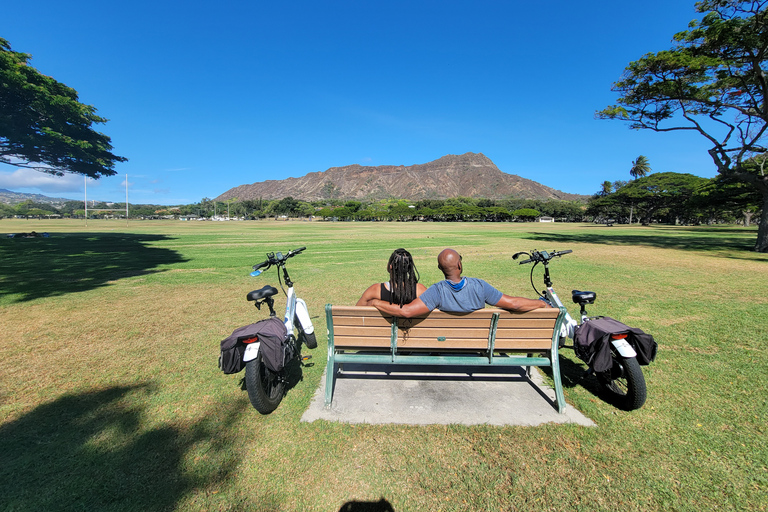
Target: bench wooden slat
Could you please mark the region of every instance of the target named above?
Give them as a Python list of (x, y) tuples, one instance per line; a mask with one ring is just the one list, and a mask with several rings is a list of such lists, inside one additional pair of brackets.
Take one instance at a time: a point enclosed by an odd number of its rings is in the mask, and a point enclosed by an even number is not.
[(391, 337), (391, 325), (379, 327), (348, 326), (344, 325), (338, 326), (334, 324), (334, 335), (343, 337), (348, 335), (355, 336), (384, 336)]
[(363, 337), (348, 336), (336, 339), (334, 344), (337, 348), (344, 349), (367, 348), (382, 348), (388, 350), (391, 348), (391, 341), (388, 339), (373, 337)]
[(552, 342), (551, 338), (529, 339), (528, 338), (518, 339), (510, 338), (512, 339), (495, 340), (494, 349), (496, 351), (519, 351), (532, 350), (534, 351), (551, 350)]
[(411, 337), (407, 339), (398, 338), (397, 343), (397, 348), (408, 349), (424, 348), (427, 349), (466, 349), (487, 351), (488, 347), (488, 341), (487, 337), (449, 338), (441, 341), (431, 337), (427, 338)]
[(355, 318), (345, 317), (338, 318), (334, 317), (334, 325), (337, 327), (343, 326), (348, 327), (374, 327), (391, 328), (391, 321), (383, 317), (374, 318), (374, 317)]
[(496, 340), (508, 338), (547, 338), (551, 341), (553, 332), (553, 328), (551, 327), (547, 329), (540, 329), (526, 328), (522, 329), (518, 328), (497, 328), (496, 335)]

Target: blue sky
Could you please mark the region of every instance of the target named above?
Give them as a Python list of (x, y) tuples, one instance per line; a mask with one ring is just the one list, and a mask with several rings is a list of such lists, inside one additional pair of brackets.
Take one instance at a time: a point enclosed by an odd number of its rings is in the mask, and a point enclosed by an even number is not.
[[(232, 187), (271, 179), (284, 179), (343, 165), (411, 165), (429, 162), (447, 154), (484, 153), (501, 169), (566, 192), (584, 194), (596, 193), (603, 181), (627, 180), (632, 161), (640, 154), (647, 156), (654, 172), (685, 172), (705, 177), (716, 175), (703, 137), (692, 134), (632, 131), (622, 122), (594, 120), (594, 112), (616, 102), (610, 88), (628, 64), (646, 53), (670, 48), (672, 36), (696, 17), (693, 0), (599, 1), (370, 1), (147, 1), (117, 2), (36, 0), (6, 3), (0, 22), (0, 36), (8, 40), (14, 50), (32, 54), (32, 66), (77, 90), (82, 102), (93, 105), (109, 122), (96, 128), (112, 138), (115, 153), (130, 160), (115, 167), (119, 175), (88, 183), (88, 198), (123, 201), (127, 174), (130, 203), (184, 204), (218, 196)], [(57, 178), (0, 164), (0, 188), (81, 199), (83, 177)]]

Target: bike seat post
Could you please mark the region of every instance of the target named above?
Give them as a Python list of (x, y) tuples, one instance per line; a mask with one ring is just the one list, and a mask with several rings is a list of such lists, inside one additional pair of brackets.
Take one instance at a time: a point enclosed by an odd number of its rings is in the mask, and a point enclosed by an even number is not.
[(264, 299), (267, 304), (270, 312), (270, 317), (272, 317), (276, 316), (276, 313), (273, 306), (274, 306), (274, 300), (272, 297), (268, 297)]

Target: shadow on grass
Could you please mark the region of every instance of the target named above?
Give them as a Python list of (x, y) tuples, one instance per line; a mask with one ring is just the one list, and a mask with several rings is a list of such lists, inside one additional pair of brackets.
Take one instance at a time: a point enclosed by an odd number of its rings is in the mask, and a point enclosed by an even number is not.
[[(671, 228), (667, 230), (660, 228), (644, 229), (637, 227), (638, 233), (612, 232), (612, 228), (596, 229), (588, 232), (576, 233), (530, 232), (525, 238), (560, 244), (564, 244), (572, 242), (593, 244), (647, 246), (661, 248), (700, 251), (732, 251), (736, 253), (747, 252), (753, 252), (755, 247), (754, 232), (746, 230), (740, 232), (733, 229), (720, 229), (714, 228), (710, 231), (704, 229), (688, 228)], [(559, 251), (568, 247), (557, 247)], [(738, 232), (742, 236), (735, 236)]]
[(108, 233), (89, 234), (83, 233), (58, 234), (50, 238), (24, 238), (0, 239), (0, 301), (22, 302), (44, 297), (55, 296), (84, 291), (102, 286), (113, 280), (159, 272), (158, 266), (187, 261), (176, 251), (151, 245), (152, 243), (170, 239), (163, 235)]
[[(205, 421), (183, 428), (168, 424), (149, 430), (140, 429), (146, 413), (129, 395), (152, 393), (152, 385), (144, 385), (115, 387), (109, 389), (65, 396), (35, 409), (21, 418), (0, 427), (0, 494), (4, 510), (71, 510), (156, 511), (173, 510), (183, 496), (197, 489), (203, 489), (230, 478), (238, 462), (228, 450), (231, 427), (242, 408), (218, 412), (216, 421)], [(185, 470), (187, 453), (201, 444), (210, 446), (203, 457), (207, 462)]]
[[(598, 384), (596, 377), (593, 375), (586, 377), (587, 366), (560, 355), (559, 362), (561, 377), (561, 382), (564, 389), (570, 389), (578, 386), (584, 389), (597, 398), (610, 404), (609, 400), (602, 391)], [(551, 367), (538, 367), (550, 380), (553, 376)]]

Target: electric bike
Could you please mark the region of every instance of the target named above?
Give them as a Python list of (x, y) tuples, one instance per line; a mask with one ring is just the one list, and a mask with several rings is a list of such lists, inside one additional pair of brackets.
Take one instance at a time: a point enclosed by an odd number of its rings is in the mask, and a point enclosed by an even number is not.
[[(245, 349), (243, 359), (245, 363), (245, 384), (251, 404), (260, 414), (269, 414), (277, 408), (285, 394), (288, 368), (295, 359), (301, 363), (312, 356), (301, 358), (301, 344), (313, 349), (317, 347), (316, 337), (305, 301), (295, 294), (294, 286), (286, 267), (287, 260), (301, 253), (307, 247), (301, 247), (284, 254), (280, 252), (268, 253), (266, 260), (254, 266), (250, 275), (256, 277), (273, 266), (277, 267), (278, 280), (281, 289), (286, 296), (286, 305), (283, 323), (287, 334), (284, 367), (279, 371), (273, 371), (265, 363), (259, 340), (248, 344)], [(270, 317), (276, 317), (273, 296), (279, 292), (275, 287), (268, 285), (247, 294), (247, 301), (254, 301), (256, 308), (260, 310), (262, 305), (267, 304)], [(283, 287), (283, 280), (288, 290)]]
[[(596, 372), (593, 367), (594, 360), (584, 360), (590, 366), (584, 376), (595, 375), (602, 391), (606, 393), (611, 401), (620, 408), (627, 410), (639, 409), (645, 403), (647, 394), (645, 379), (637, 359), (637, 353), (627, 340), (628, 333), (620, 333), (610, 334), (610, 361), (608, 370)], [(531, 252), (520, 252), (513, 255), (514, 261), (523, 255), (528, 257), (518, 264), (534, 263), (531, 269), (531, 285), (538, 296), (554, 307), (564, 307), (554, 289), (550, 276), (548, 264), (552, 259), (571, 253), (571, 250), (549, 252), (532, 250)], [(596, 292), (572, 290), (572, 301), (580, 306), (580, 322), (575, 321), (568, 313), (561, 332), (560, 347), (564, 346), (565, 337), (573, 339), (578, 328), (588, 322), (602, 317), (589, 317), (585, 307), (594, 303), (596, 299)], [(538, 264), (544, 265), (544, 291), (540, 293), (533, 281), (534, 270)]]

